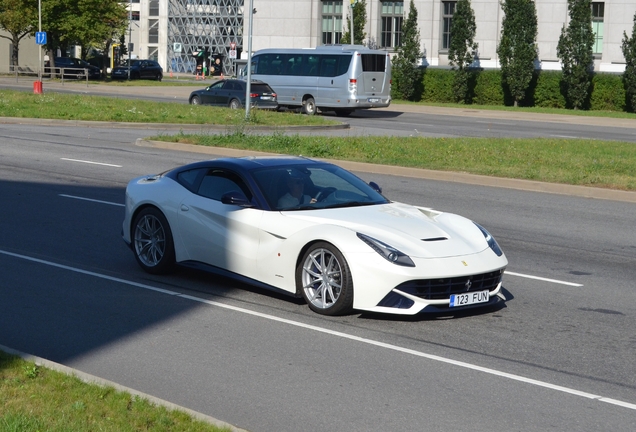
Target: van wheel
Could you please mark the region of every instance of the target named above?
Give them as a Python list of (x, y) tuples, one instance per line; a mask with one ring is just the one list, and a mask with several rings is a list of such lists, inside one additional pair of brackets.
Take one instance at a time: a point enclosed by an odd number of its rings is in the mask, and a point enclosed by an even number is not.
[(315, 101), (314, 99), (310, 97), (305, 100), (303, 104), (302, 110), (304, 114), (311, 115), (315, 115), (317, 110), (316, 107)]

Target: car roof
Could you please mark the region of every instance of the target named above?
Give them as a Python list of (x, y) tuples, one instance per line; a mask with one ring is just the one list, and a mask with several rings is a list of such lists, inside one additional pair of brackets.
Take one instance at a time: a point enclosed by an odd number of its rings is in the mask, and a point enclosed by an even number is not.
[(328, 163), (299, 156), (249, 156), (238, 158), (221, 158), (197, 162), (176, 168), (171, 172), (179, 172), (194, 169), (211, 167), (228, 168), (233, 168), (239, 170), (251, 171), (257, 169), (269, 167), (280, 167), (300, 165), (324, 165)]

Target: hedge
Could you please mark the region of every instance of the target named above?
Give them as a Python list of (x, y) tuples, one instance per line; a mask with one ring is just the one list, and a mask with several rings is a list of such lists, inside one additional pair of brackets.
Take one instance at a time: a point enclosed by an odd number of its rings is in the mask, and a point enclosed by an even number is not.
[[(520, 106), (531, 106), (549, 108), (566, 108), (567, 104), (561, 85), (562, 71), (537, 71)], [(621, 75), (605, 73), (594, 73), (591, 92), (586, 108), (592, 110), (623, 111), (627, 109), (625, 92)], [(501, 70), (488, 70), (474, 69), (471, 84), (472, 103), (480, 105), (513, 106), (513, 101), (502, 82)], [(453, 103), (452, 84), (454, 71), (450, 69), (436, 68), (425, 68), (422, 77), (422, 90), (421, 95), (416, 95), (416, 100), (435, 103)]]

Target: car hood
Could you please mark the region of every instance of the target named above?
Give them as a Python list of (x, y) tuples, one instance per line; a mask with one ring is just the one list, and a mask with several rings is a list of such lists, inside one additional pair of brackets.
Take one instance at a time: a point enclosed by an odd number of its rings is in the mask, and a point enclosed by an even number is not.
[(458, 215), (436, 211), (432, 209), (393, 202), (388, 204), (346, 208), (305, 211), (294, 211), (282, 212), (286, 217), (314, 224), (336, 225), (372, 237), (398, 249), (409, 256), (422, 258), (462, 256), (481, 252), (489, 247), (480, 229), (470, 220)]

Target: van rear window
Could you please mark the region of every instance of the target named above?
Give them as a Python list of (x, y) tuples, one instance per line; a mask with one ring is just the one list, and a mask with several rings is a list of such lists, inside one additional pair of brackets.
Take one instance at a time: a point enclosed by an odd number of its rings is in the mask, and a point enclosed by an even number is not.
[(362, 68), (363, 72), (385, 72), (387, 55), (383, 54), (361, 54), (362, 60)]

